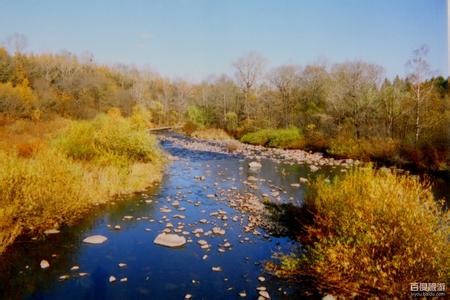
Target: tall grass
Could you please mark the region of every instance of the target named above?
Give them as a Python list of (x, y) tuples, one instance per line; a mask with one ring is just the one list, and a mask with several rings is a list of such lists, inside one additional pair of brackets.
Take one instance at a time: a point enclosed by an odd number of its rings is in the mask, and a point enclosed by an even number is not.
[(303, 224), (306, 234), (299, 238), (302, 243), (302, 251), (300, 255), (282, 257), (280, 266), (268, 265), (277, 275), (307, 274), (315, 277), (318, 287), (324, 291), (330, 291), (335, 294), (350, 295), (354, 293), (361, 295), (376, 295), (384, 297), (405, 296), (410, 292), (410, 283), (419, 282), (447, 282), (449, 269), (449, 257), (448, 236), (449, 232), (448, 213), (442, 212), (440, 205), (436, 202), (428, 185), (422, 184), (414, 177), (392, 173), (388, 171), (376, 171), (371, 168), (360, 168), (354, 170), (341, 179), (336, 179), (330, 183), (320, 180), (313, 183), (305, 202), (305, 207), (312, 215), (312, 222)]
[(85, 214), (92, 205), (109, 201), (113, 195), (142, 190), (161, 178), (162, 155), (154, 137), (150, 136), (134, 117), (124, 118), (119, 115), (101, 115), (90, 121), (71, 121), (62, 132), (44, 143), (36, 150), (23, 155), (24, 150), (17, 149), (17, 153), (0, 150), (0, 232), (0, 254), (21, 234), (41, 231), (51, 228), (58, 228), (61, 224), (71, 223)]
[(61, 151), (74, 159), (82, 160), (105, 161), (105, 158), (112, 158), (112, 161), (117, 160), (147, 162), (158, 160), (160, 155), (156, 146), (156, 139), (152, 136), (144, 129), (135, 124), (129, 119), (120, 116), (100, 115), (91, 121), (73, 121), (63, 133), (55, 139), (54, 144)]
[(299, 129), (294, 127), (282, 129), (265, 129), (259, 130), (255, 132), (245, 134), (241, 139), (241, 142), (247, 143), (255, 145), (260, 145), (269, 147), (286, 148), (302, 148), (304, 144), (304, 139), (302, 134)]
[(194, 131), (191, 135), (193, 137), (209, 140), (218, 140), (222, 141), (231, 140), (233, 139), (227, 132), (222, 129), (210, 128), (206, 128), (208, 129), (198, 129)]

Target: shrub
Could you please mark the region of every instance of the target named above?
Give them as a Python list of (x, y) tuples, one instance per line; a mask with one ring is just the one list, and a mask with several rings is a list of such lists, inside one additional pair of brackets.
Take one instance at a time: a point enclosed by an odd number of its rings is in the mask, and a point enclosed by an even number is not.
[[(136, 124), (131, 121), (118, 115), (100, 115), (91, 121), (80, 121), (72, 122), (64, 132), (56, 139), (54, 143), (56, 147), (73, 159), (90, 160), (94, 160), (114, 163), (123, 160), (133, 162), (149, 162), (157, 160), (160, 156), (158, 148), (156, 144), (156, 139), (147, 132), (144, 128), (136, 127)], [(104, 160), (109, 157), (112, 160)]]
[(0, 160), (2, 167), (0, 171), (0, 253), (20, 234), (27, 231), (37, 231), (55, 226), (64, 222), (71, 221), (82, 213), (89, 202), (89, 191), (95, 188), (87, 189), (84, 182), (82, 168), (57, 151), (46, 149), (39, 152), (30, 159), (24, 159), (10, 153), (0, 152)]
[(368, 160), (372, 159), (374, 160), (391, 161), (395, 161), (399, 151), (399, 145), (398, 141), (388, 138), (366, 138), (357, 140), (353, 138), (345, 136), (339, 136), (330, 141), (330, 147), (327, 153), (341, 157)]
[(259, 145), (271, 147), (284, 148), (299, 148), (303, 147), (304, 143), (304, 139), (299, 129), (292, 127), (291, 128), (281, 129), (265, 129), (261, 130), (251, 133), (245, 134), (241, 139), (242, 142), (251, 144), (255, 145)]
[(269, 140), (269, 135), (272, 130), (270, 129), (262, 129), (264, 130), (259, 130), (255, 132), (245, 134), (245, 135), (240, 138), (241, 142), (250, 144), (255, 145), (260, 145), (264, 146), (268, 144)]
[(329, 147), (329, 143), (328, 139), (323, 132), (324, 131), (319, 130), (314, 124), (309, 124), (306, 126), (305, 135), (305, 147), (309, 150), (325, 152)]
[(190, 136), (194, 132), (198, 129), (198, 127), (195, 123), (188, 121), (186, 122), (185, 122), (182, 128), (182, 130), (185, 134)]
[[(304, 224), (306, 234), (299, 236), (303, 248), (299, 257), (290, 256), (282, 259), (283, 263), (274, 269), (277, 275), (288, 275), (293, 272), (299, 274), (309, 274), (315, 277), (319, 289), (325, 292), (331, 289), (334, 294), (350, 295), (354, 293), (361, 295), (376, 295), (384, 297), (403, 296), (410, 292), (410, 282), (446, 282), (449, 267), (448, 244), (448, 212), (442, 212), (440, 205), (434, 199), (429, 185), (420, 183), (418, 178), (406, 175), (399, 175), (386, 170), (376, 171), (370, 167), (355, 169), (341, 179), (335, 179), (330, 183), (320, 179), (313, 183), (305, 200), (305, 208), (313, 215), (313, 222)], [(286, 262), (295, 269), (286, 268)], [(296, 263), (292, 263), (292, 259), (296, 259)]]
[(228, 140), (226, 144), (226, 148), (228, 152), (232, 152), (237, 151), (240, 147), (240, 143), (238, 141), (234, 140)]
[(203, 110), (197, 106), (189, 106), (187, 112), (187, 120), (195, 124), (197, 127), (202, 128), (206, 125), (207, 121), (207, 117)]
[(29, 85), (28, 81), (24, 80), (23, 82), (15, 86), (13, 86), (11, 82), (4, 83), (0, 83), (0, 111), (8, 115), (12, 116), (27, 117), (31, 117), (33, 107), (36, 103), (37, 99)]
[(226, 125), (225, 126), (227, 131), (229, 132), (233, 132), (237, 130), (238, 126), (238, 117), (236, 113), (234, 112), (227, 112), (225, 116), (225, 121)]

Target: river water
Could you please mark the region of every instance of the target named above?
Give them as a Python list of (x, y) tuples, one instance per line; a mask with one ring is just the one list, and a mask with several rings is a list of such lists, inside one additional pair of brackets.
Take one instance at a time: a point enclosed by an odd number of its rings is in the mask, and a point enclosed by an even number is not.
[[(129, 196), (122, 200), (94, 211), (80, 223), (69, 228), (62, 228), (61, 233), (32, 240), (21, 240), (8, 251), (0, 261), (0, 295), (2, 299), (182, 299), (190, 293), (193, 299), (243, 299), (240, 294), (246, 293), (245, 299), (256, 299), (258, 295), (257, 287), (265, 286), (272, 299), (297, 299), (304, 296), (305, 286), (280, 280), (264, 272), (263, 263), (271, 258), (274, 253), (281, 251), (287, 252), (296, 243), (287, 236), (273, 235), (258, 227), (259, 234), (244, 231), (248, 217), (231, 207), (217, 196), (222, 191), (251, 192), (261, 198), (266, 193), (273, 203), (289, 203), (300, 205), (305, 192), (305, 186), (290, 186), (299, 182), (299, 177), (332, 176), (338, 172), (339, 168), (324, 167), (312, 174), (306, 165), (281, 164), (262, 159), (262, 169), (255, 172), (248, 168), (249, 159), (241, 156), (190, 150), (176, 145), (169, 141), (163, 141), (161, 146), (176, 159), (168, 164), (161, 184), (145, 192)], [(153, 240), (166, 226), (168, 222), (190, 233), (186, 237), (193, 240), (180, 248), (168, 248), (154, 244)], [(196, 237), (190, 232), (199, 227), (206, 232), (215, 226), (225, 229), (225, 235)], [(83, 238), (96, 234), (104, 235), (109, 239), (99, 246), (82, 243)], [(197, 242), (200, 238), (205, 240), (212, 246), (209, 251), (201, 249)], [(221, 220), (209, 214), (219, 211), (226, 212), (228, 220)], [(249, 176), (257, 177), (256, 190), (245, 183)], [(50, 262), (49, 269), (41, 269), (39, 264), (43, 258)], [(227, 241), (232, 248), (222, 252), (217, 251)], [(178, 209), (171, 205), (176, 199), (181, 203)], [(161, 207), (170, 207), (171, 212), (160, 212)], [(109, 283), (109, 276), (116, 276), (117, 282)], [(214, 272), (211, 267), (221, 267), (222, 272)], [(184, 219), (173, 218), (176, 215), (184, 215)], [(207, 224), (199, 223), (200, 219), (207, 219)], [(120, 225), (120, 230), (113, 230), (114, 225)], [(259, 276), (264, 276), (265, 282), (258, 280)], [(119, 267), (118, 263), (125, 263), (126, 267)], [(69, 275), (64, 281), (59, 277)], [(204, 176), (204, 180), (198, 180), (199, 176)], [(70, 269), (78, 265), (77, 271)], [(233, 221), (233, 216), (240, 221)], [(88, 273), (81, 277), (80, 273)]]

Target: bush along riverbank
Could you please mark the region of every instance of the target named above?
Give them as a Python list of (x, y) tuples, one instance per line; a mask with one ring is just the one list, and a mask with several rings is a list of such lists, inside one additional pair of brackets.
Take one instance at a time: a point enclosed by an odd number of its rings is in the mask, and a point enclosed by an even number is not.
[(429, 185), (422, 183), (415, 177), (397, 174), (387, 170), (375, 170), (371, 167), (357, 167), (341, 178), (336, 178), (330, 182), (319, 179), (311, 184), (306, 198), (302, 218), (297, 217), (299, 230), (297, 238), (302, 246), (289, 255), (284, 254), (276, 255), (277, 260), (266, 263), (266, 268), (278, 276), (299, 280), (312, 277), (317, 287), (325, 294), (330, 293), (335, 295), (354, 296), (404, 297), (410, 293), (410, 284), (416, 282), (448, 283), (450, 264), (448, 252), (449, 215), (434, 198)]
[(148, 134), (144, 120), (137, 109), (129, 118), (122, 117), (118, 109), (112, 109), (106, 114), (101, 114), (89, 121), (65, 121), (59, 133), (46, 140), (40, 142), (38, 146), (32, 145), (16, 147), (17, 151), (0, 150), (0, 233), (0, 254), (20, 235), (42, 233), (49, 229), (58, 229), (61, 225), (72, 223), (87, 213), (92, 206), (108, 202), (115, 195), (143, 190), (161, 179), (163, 163), (163, 156), (155, 138)]
[(251, 132), (244, 135), (240, 138), (241, 142), (260, 146), (288, 149), (300, 149), (323, 152), (335, 158), (344, 158), (375, 162), (390, 166), (395, 166), (418, 171), (449, 173), (448, 151), (442, 146), (431, 149), (425, 145), (420, 145), (414, 146), (401, 144), (399, 140), (388, 138), (376, 138), (376, 137), (356, 139), (348, 135), (339, 135), (332, 137), (326, 136), (315, 128), (315, 126), (309, 126), (304, 133), (299, 129), (295, 127), (291, 127), (282, 129), (262, 129)]

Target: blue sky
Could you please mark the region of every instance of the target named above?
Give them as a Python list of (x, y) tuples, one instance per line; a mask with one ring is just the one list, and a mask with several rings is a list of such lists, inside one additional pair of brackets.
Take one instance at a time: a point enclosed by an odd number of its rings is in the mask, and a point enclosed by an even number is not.
[(433, 69), (440, 74), (447, 75), (447, 19), (446, 0), (347, 0), (271, 1), (231, 0), (215, 1), (211, 0), (121, 1), (91, 1), (0, 0), (0, 42), (15, 32), (24, 34), (28, 40), (27, 51), (40, 52), (58, 52), (64, 49), (79, 54), (86, 50), (93, 54), (97, 62), (148, 65), (163, 75), (199, 80), (211, 74), (232, 73), (231, 63), (239, 57), (251, 51), (256, 51), (268, 58), (272, 66), (288, 63), (304, 64), (322, 61), (332, 63), (353, 60), (362, 60), (383, 65), (388, 76), (405, 73), (405, 63), (413, 50), (426, 43), (430, 49), (428, 59)]

